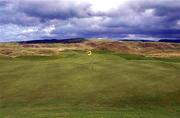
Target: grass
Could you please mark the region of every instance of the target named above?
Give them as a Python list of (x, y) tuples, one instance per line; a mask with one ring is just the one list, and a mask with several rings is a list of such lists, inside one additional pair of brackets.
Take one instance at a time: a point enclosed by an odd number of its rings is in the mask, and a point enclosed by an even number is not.
[(180, 85), (179, 87), (180, 77), (179, 71), (180, 69), (180, 63), (179, 59), (172, 58), (170, 59), (142, 57), (141, 56), (124, 54), (116, 54), (108, 52), (94, 52), (92, 56), (88, 56), (84, 51), (65, 51), (59, 55), (50, 57), (44, 56), (28, 56), (13, 58), (0, 58), (0, 117), (3, 118), (76, 118), (117, 118), (121, 117), (130, 118), (178, 118), (180, 115)]

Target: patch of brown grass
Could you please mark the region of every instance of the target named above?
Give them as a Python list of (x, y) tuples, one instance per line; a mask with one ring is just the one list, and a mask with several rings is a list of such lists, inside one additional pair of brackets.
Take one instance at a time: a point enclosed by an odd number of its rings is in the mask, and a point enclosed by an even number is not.
[(12, 44), (0, 44), (0, 55), (12, 57), (19, 56), (43, 55), (45, 56), (56, 55), (60, 54), (61, 51), (68, 50), (88, 50), (92, 49), (100, 51), (103, 50), (112, 51), (121, 53), (138, 54), (147, 56), (158, 57), (180, 57), (180, 44), (169, 43), (165, 43), (145, 42), (124, 42), (100, 40), (89, 40), (91, 41), (86, 41), (81, 43), (61, 44), (57, 43), (57, 44)]

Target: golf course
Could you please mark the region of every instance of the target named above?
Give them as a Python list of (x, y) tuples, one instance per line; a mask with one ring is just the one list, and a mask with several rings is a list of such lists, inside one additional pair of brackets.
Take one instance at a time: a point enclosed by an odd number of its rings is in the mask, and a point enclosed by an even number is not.
[(151, 57), (140, 55), (124, 53), (119, 53), (111, 51), (101, 50), (92, 50), (92, 55), (87, 55), (86, 50), (63, 50), (59, 54), (48, 56), (40, 56), (36, 55), (30, 56), (20, 56), (14, 57), (0, 56), (0, 118), (178, 118), (180, 115), (180, 57), (168, 57), (164, 58), (160, 57)]

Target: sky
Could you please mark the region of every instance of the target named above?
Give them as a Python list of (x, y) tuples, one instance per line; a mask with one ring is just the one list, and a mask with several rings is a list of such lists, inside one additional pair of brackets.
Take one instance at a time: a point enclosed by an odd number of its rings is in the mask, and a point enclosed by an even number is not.
[(180, 39), (180, 0), (0, 0), (0, 42), (16, 41), (40, 39), (55, 39), (78, 38), (100, 38), (123, 39), (135, 39), (133, 40), (142, 39), (152, 40), (167, 39)]

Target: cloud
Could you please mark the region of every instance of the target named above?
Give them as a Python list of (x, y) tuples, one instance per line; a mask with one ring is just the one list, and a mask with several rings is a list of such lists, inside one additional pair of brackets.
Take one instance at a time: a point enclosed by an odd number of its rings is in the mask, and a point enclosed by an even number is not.
[(2, 0), (0, 3), (0, 37), (0, 41), (8, 40), (26, 40), (48, 38), (65, 38), (82, 37), (89, 38), (93, 37), (126, 38), (132, 38), (136, 39), (141, 38), (152, 39), (154, 38), (156, 40), (162, 38), (180, 38), (180, 2), (177, 0), (121, 0), (109, 0), (105, 3), (100, 0), (15, 0)]
[(80, 17), (78, 18), (85, 17), (89, 17), (91, 14), (90, 8), (90, 4), (86, 3), (78, 3), (70, 1), (64, 0), (29, 0), (22, 0), (24, 1), (19, 1), (18, 6), (18, 10), (23, 12), (27, 14), (28, 16), (37, 17), (43, 20), (58, 19), (65, 19), (63, 20), (74, 17)]

